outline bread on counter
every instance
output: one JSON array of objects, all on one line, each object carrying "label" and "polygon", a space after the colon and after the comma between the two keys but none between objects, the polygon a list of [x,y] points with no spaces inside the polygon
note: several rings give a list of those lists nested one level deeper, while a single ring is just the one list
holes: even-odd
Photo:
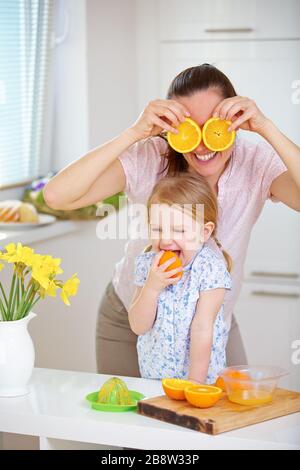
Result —
[{"label": "bread on counter", "polygon": [[8,200],[0,202],[0,222],[13,223],[25,223],[38,222],[38,214],[35,207],[32,204],[23,202],[18,200]]}]

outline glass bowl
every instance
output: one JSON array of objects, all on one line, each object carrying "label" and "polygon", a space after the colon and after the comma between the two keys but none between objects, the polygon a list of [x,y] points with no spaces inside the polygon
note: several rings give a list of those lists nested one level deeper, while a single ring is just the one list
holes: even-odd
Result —
[{"label": "glass bowl", "polygon": [[279,379],[289,374],[288,372],[282,368],[269,366],[233,366],[223,370],[220,375],[224,381],[228,399],[232,402],[242,405],[257,406],[272,402],[274,392],[277,386]]}]

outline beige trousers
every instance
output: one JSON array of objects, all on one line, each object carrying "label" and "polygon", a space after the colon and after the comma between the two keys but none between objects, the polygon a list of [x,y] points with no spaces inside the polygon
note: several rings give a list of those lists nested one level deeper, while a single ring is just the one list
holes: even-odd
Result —
[{"label": "beige trousers", "polygon": [[[127,310],[116,293],[111,281],[106,288],[99,309],[96,330],[96,356],[98,373],[113,375],[136,377],[140,377],[136,347],[137,336],[131,331],[129,323]],[[228,365],[238,365],[247,364],[246,355],[238,325],[233,317],[226,354]]]}]

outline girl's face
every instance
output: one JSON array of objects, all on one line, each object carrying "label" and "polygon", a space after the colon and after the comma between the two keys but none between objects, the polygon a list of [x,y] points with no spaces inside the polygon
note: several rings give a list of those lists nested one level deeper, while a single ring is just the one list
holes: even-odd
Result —
[{"label": "girl's face", "polygon": [[[206,178],[215,185],[224,170],[232,152],[233,146],[222,152],[211,152],[204,144],[202,140],[200,145],[192,152],[183,155],[188,163],[190,168],[202,176]],[[201,128],[208,119],[212,117],[212,114],[215,108],[223,99],[217,89],[213,88],[207,88],[209,89],[197,92],[190,96],[180,97],[175,96],[175,99],[187,107],[190,112],[191,116],[190,116]]]},{"label": "girl's face", "polygon": [[158,204],[151,204],[150,215],[150,237],[153,251],[168,250],[175,252],[183,265],[187,265],[201,245],[210,237],[215,225],[211,222],[204,224],[200,222],[202,211],[199,207],[200,215],[196,220],[190,215],[189,211],[175,205],[171,206],[167,204]]}]

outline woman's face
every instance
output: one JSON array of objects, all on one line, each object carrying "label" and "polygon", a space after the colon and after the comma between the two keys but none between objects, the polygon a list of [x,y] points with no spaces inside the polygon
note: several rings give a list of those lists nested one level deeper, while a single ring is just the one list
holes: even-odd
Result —
[{"label": "woman's face", "polygon": [[[188,163],[189,167],[204,177],[217,181],[224,170],[232,152],[233,146],[222,152],[211,152],[204,144],[202,140],[200,144],[193,152],[184,154],[184,157]],[[188,109],[191,115],[191,119],[198,123],[201,128],[208,119],[212,117],[212,114],[216,106],[224,99],[218,91],[213,88],[209,88],[209,89],[197,92],[190,96],[178,97],[174,97],[175,100],[185,105]]]}]

